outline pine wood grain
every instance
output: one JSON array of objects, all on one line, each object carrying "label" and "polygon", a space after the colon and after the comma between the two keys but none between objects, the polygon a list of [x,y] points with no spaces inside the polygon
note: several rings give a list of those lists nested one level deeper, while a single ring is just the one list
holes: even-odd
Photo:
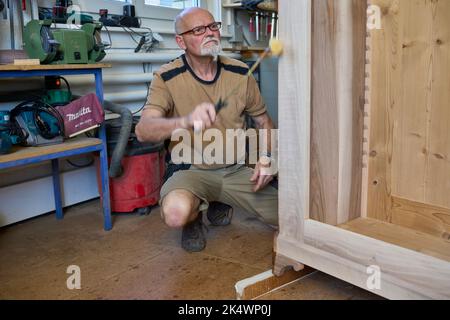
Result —
[{"label": "pine wood grain", "polygon": [[389,243],[434,257],[450,262],[450,242],[443,239],[439,239],[428,234],[417,231],[412,229],[381,221],[374,219],[366,218],[368,219],[359,218],[339,226],[340,228]]},{"label": "pine wood grain", "polygon": [[[388,222],[411,226],[420,231],[427,230],[440,237],[447,232],[443,225],[436,225],[432,219],[423,219],[424,214],[435,207],[450,208],[450,72],[450,23],[448,17],[450,10],[450,1],[384,0],[373,0],[370,2],[381,7],[383,13],[382,30],[372,30],[370,45],[370,141],[368,167],[368,183],[367,216]],[[413,224],[412,210],[407,215],[393,202],[394,198],[407,199],[417,203],[422,203],[422,212],[416,211],[416,220]]]},{"label": "pine wood grain", "polygon": [[313,2],[312,65],[312,106],[311,159],[311,219],[334,225],[359,217],[361,200],[362,144],[363,131],[365,38],[366,6],[364,1],[341,0],[341,1],[317,0]]},{"label": "pine wood grain", "polygon": [[450,241],[450,209],[430,205],[419,202],[416,202],[396,197],[392,197],[392,204],[393,206],[391,211],[392,217],[392,223],[401,226],[406,227],[423,232],[441,239],[448,241]]},{"label": "pine wood grain", "polygon": [[311,4],[309,0],[299,1],[282,1],[279,5],[280,39],[284,44],[284,52],[280,60],[279,67],[279,125],[280,129],[279,138],[279,152],[280,156],[279,165],[279,217],[280,233],[294,239],[301,241],[303,234],[303,221],[305,217],[309,217],[310,147],[310,96],[311,86],[310,82],[311,76]]}]

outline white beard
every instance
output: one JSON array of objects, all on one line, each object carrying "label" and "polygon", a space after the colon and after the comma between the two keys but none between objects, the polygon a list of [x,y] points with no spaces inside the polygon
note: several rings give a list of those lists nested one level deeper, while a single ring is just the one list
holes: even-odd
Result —
[{"label": "white beard", "polygon": [[[221,45],[219,41],[218,40],[216,44],[211,44],[205,48],[202,43],[201,50],[201,55],[204,56],[212,56],[214,59],[214,61],[217,61],[218,57],[222,50]],[[208,39],[206,42],[212,39]]]}]

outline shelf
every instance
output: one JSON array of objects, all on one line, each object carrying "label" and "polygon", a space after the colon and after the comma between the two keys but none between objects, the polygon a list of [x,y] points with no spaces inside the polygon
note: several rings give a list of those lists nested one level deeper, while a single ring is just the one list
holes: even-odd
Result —
[{"label": "shelf", "polygon": [[243,7],[241,2],[236,2],[238,3],[224,4],[221,6],[226,9],[231,9],[244,10],[254,12],[265,12],[272,13],[276,13],[278,12],[273,10],[261,8],[257,8],[254,10],[249,10]]},{"label": "shelf", "polygon": [[38,71],[47,70],[74,70],[87,69],[110,68],[112,64],[99,63],[97,64],[72,64],[50,65],[13,65],[15,64],[0,65],[0,71],[35,71],[40,70]]},{"label": "shelf", "polygon": [[250,52],[261,53],[265,51],[267,49],[264,47],[243,47],[239,49],[233,48],[223,48],[223,51],[227,51],[234,52],[238,51],[241,52]]},{"label": "shelf", "polygon": [[[66,142],[54,145],[35,147],[13,147],[12,152],[9,154],[0,156],[0,169],[4,169],[47,161],[51,161],[55,206],[57,219],[63,219],[63,201],[61,193],[61,186],[59,170],[59,163],[57,159],[93,152],[99,152],[99,169],[100,174],[98,178],[101,186],[100,197],[102,204],[104,223],[104,230],[108,231],[112,229],[108,170],[108,160],[106,146],[106,136],[105,125],[102,125],[99,130],[99,135],[100,139],[95,138],[79,137],[67,140]],[[102,104],[103,98],[102,68],[110,68],[110,64],[99,63],[97,64],[79,64],[57,65],[0,65],[0,78],[24,78],[36,76],[46,76],[79,75],[92,74],[95,78],[95,86],[96,94]]]},{"label": "shelf", "polygon": [[365,218],[359,218],[339,226],[339,228],[343,229],[379,240],[412,250],[444,260],[450,261],[450,241],[442,239],[411,229],[373,219]]},{"label": "shelf", "polygon": [[101,147],[102,141],[103,140],[95,138],[80,137],[67,140],[66,142],[54,145],[34,147],[28,147],[14,146],[11,153],[4,155],[0,155],[0,165],[8,162],[19,161],[40,157],[49,156],[53,154],[59,154],[64,152],[96,146]]}]

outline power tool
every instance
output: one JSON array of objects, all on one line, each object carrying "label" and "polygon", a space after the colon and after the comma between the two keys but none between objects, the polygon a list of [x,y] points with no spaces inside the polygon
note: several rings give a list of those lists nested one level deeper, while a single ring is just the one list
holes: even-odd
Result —
[{"label": "power tool", "polygon": [[[71,91],[70,86],[66,78],[59,76],[45,76],[45,93],[42,97],[42,99],[47,105],[51,105],[53,107],[59,106],[63,106],[69,104],[72,100],[73,96]],[[67,89],[62,89],[61,86],[62,81],[64,81]]]},{"label": "power tool", "polygon": [[10,152],[13,145],[22,143],[22,136],[24,135],[21,129],[15,122],[11,121],[10,111],[0,111],[0,154],[6,154]]},{"label": "power tool", "polygon": [[135,16],[135,9],[134,5],[125,5],[123,8],[123,15],[111,15],[108,17],[108,9],[99,9],[99,17],[100,15],[99,21],[103,23],[103,25],[108,26],[126,27],[131,28],[140,28],[141,24],[140,19]]},{"label": "power tool", "polygon": [[101,61],[105,56],[105,46],[101,40],[100,31],[102,27],[102,23],[88,23],[81,26],[81,29],[50,29],[53,20],[31,20],[24,29],[24,48],[30,59],[39,59],[42,64],[80,64],[95,63]]},{"label": "power tool", "polygon": [[19,134],[19,143],[25,146],[38,146],[62,143],[64,135],[64,123],[62,118],[55,108],[49,105],[39,98],[37,99],[26,101],[21,103],[11,110],[10,114],[11,122],[22,129]]},{"label": "power tool", "polygon": [[9,111],[0,111],[0,154],[5,154],[9,153],[12,147],[12,140],[9,133],[10,129],[9,127],[10,121]]}]

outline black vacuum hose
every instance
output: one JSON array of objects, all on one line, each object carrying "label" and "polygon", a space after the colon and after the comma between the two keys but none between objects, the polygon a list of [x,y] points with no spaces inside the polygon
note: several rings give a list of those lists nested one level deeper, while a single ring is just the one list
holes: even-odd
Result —
[{"label": "black vacuum hose", "polygon": [[109,171],[109,178],[115,178],[120,177],[123,173],[123,169],[121,163],[126,150],[132,127],[133,121],[133,116],[131,110],[123,106],[105,100],[103,104],[104,108],[105,109],[117,114],[121,114],[121,127],[119,136],[118,140],[111,157],[111,161]]},{"label": "black vacuum hose", "polygon": [[[132,127],[133,123],[133,115],[131,111],[127,108],[121,105],[105,100],[104,100],[103,104],[103,108],[117,114],[120,114],[121,118],[121,127],[118,140],[111,157],[109,172],[109,178],[116,178],[120,177],[123,173],[123,169],[121,164],[121,160],[123,159],[131,132]],[[75,99],[81,98],[81,96],[73,95]]]}]

